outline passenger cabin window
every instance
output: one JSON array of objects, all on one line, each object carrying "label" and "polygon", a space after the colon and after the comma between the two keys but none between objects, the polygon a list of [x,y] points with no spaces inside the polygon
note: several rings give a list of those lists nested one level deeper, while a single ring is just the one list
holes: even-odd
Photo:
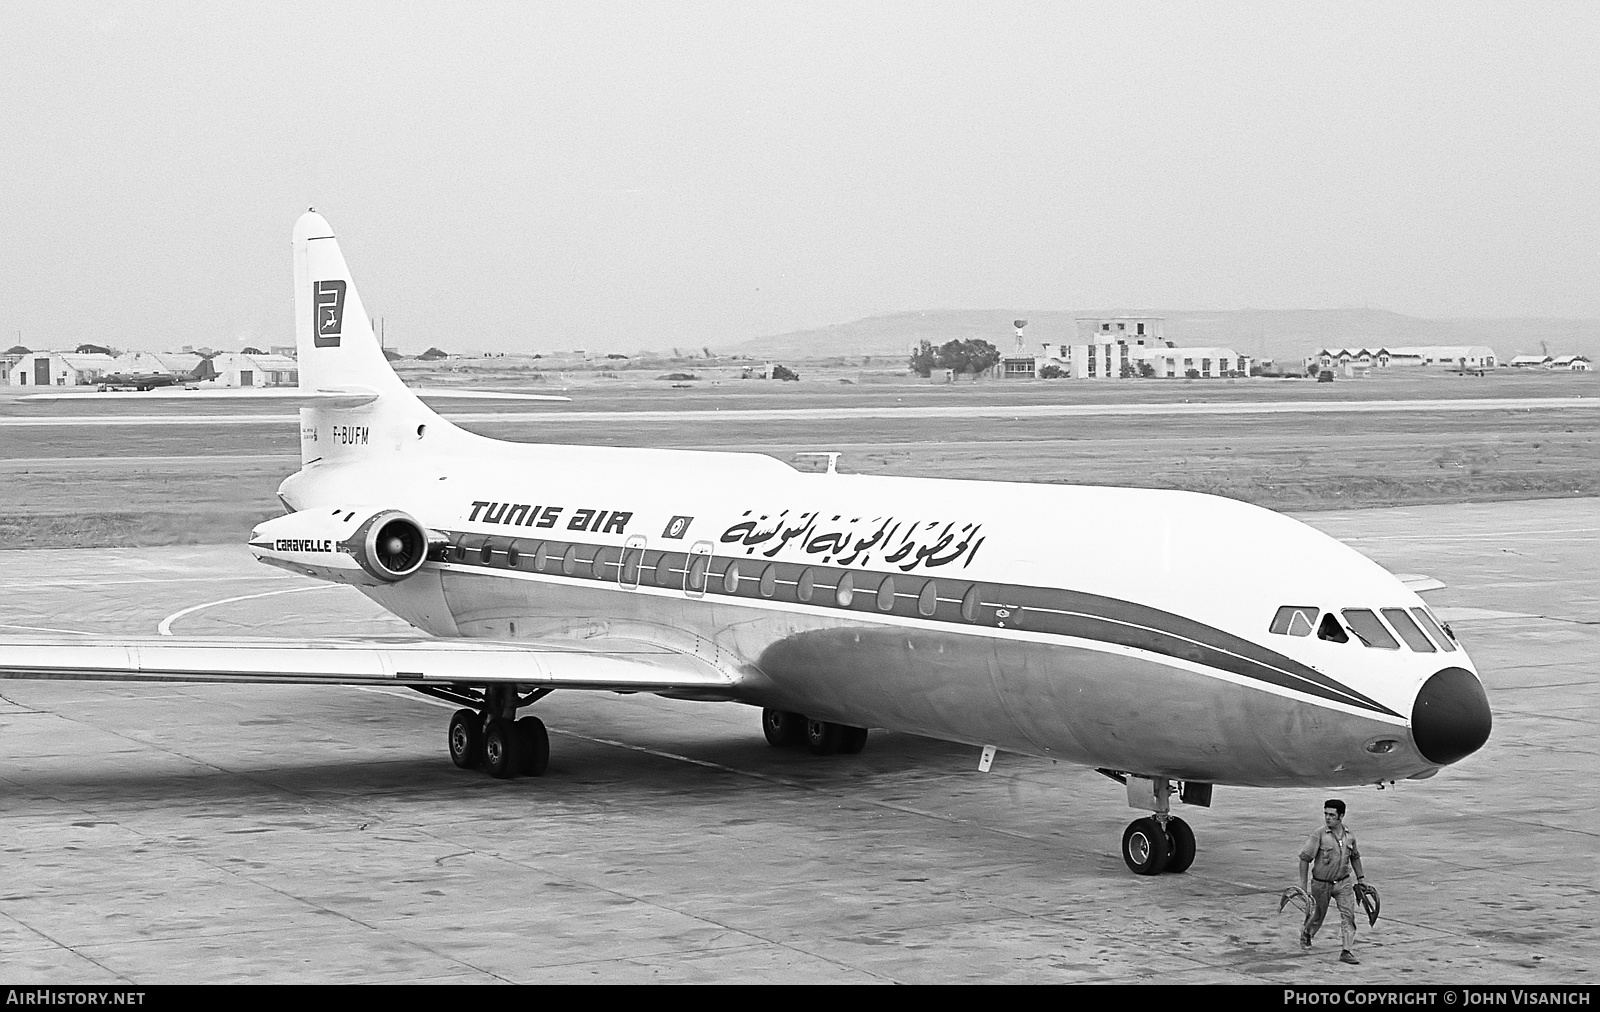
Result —
[{"label": "passenger cabin window", "polygon": [[692,593],[704,593],[706,586],[706,578],[709,565],[709,555],[694,555],[691,561],[686,576],[685,590]]},{"label": "passenger cabin window", "polygon": [[801,574],[797,583],[796,591],[798,600],[803,603],[809,603],[812,599],[814,591],[814,576],[811,568],[806,568]]},{"label": "passenger cabin window", "polygon": [[1404,609],[1396,608],[1380,609],[1382,615],[1412,650],[1424,653],[1437,652],[1433,644]]},{"label": "passenger cabin window", "polygon": [[928,580],[923,586],[918,596],[918,613],[926,618],[934,615],[938,603],[936,583],[932,580]]},{"label": "passenger cabin window", "polygon": [[774,563],[767,566],[763,571],[759,580],[759,591],[762,597],[769,598],[774,596],[776,588],[777,565]]},{"label": "passenger cabin window", "polygon": [[875,602],[879,611],[888,612],[893,609],[895,596],[893,576],[885,576],[878,589]]},{"label": "passenger cabin window", "polygon": [[561,568],[564,575],[572,576],[575,572],[578,564],[578,548],[575,544],[569,547],[562,560]]},{"label": "passenger cabin window", "polygon": [[977,585],[973,585],[965,594],[961,603],[961,612],[963,619],[969,622],[977,621],[980,609],[980,593]]},{"label": "passenger cabin window", "polygon": [[842,607],[849,607],[852,603],[854,591],[853,574],[845,573],[840,579],[835,589],[835,599],[837,604]]},{"label": "passenger cabin window", "polygon": [[1365,609],[1343,609],[1342,614],[1350,628],[1365,646],[1386,649],[1399,649],[1399,644],[1373,612]]},{"label": "passenger cabin window", "polygon": [[1334,615],[1330,612],[1325,614],[1318,628],[1317,635],[1319,639],[1337,643],[1346,643],[1350,639]]},{"label": "passenger cabin window", "polygon": [[665,587],[670,586],[673,582],[673,568],[670,554],[663,552],[659,558],[655,570],[655,581],[658,586]]},{"label": "passenger cabin window", "polygon": [[1452,637],[1448,636],[1427,610],[1420,607],[1411,608],[1411,613],[1440,647],[1444,652],[1454,652],[1456,648],[1452,641]]},{"label": "passenger cabin window", "polygon": [[1277,611],[1269,628],[1270,633],[1303,637],[1310,635],[1313,631],[1319,608],[1312,606],[1282,606]]},{"label": "passenger cabin window", "polygon": [[739,586],[740,576],[737,561],[731,561],[723,575],[723,591],[728,594],[736,594]]}]

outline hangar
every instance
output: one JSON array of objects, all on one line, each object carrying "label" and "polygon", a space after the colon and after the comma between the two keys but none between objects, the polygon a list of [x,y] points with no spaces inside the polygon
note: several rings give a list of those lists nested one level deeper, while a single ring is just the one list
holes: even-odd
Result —
[{"label": "hangar", "polygon": [[233,387],[262,387],[293,386],[298,384],[298,364],[294,360],[278,355],[259,353],[224,353],[216,354],[211,360],[215,373],[214,385]]},{"label": "hangar", "polygon": [[93,385],[105,373],[116,371],[117,361],[108,355],[92,353],[86,354],[41,351],[29,353],[21,357],[10,370],[9,383],[13,386],[68,386]]}]

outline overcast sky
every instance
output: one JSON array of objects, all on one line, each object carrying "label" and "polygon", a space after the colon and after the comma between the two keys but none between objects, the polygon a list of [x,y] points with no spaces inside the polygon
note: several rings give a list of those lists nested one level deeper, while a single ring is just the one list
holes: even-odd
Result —
[{"label": "overcast sky", "polygon": [[368,306],[400,349],[615,350],[710,345],[907,309],[1382,308],[1419,316],[1600,316],[1600,4],[1452,3],[584,3],[356,4],[8,3],[0,6],[0,321],[5,345],[68,346],[87,339],[140,348],[292,343],[290,230],[312,204],[332,221]]}]

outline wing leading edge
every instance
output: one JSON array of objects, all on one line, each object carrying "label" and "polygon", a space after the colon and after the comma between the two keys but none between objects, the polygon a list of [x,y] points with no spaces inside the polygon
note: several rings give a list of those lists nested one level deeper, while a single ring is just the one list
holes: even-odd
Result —
[{"label": "wing leading edge", "polygon": [[284,640],[139,638],[99,640],[0,637],[0,678],[124,681],[433,686],[513,684],[530,687],[649,692],[703,698],[732,698],[735,680],[731,675],[695,658],[647,642],[607,640],[604,644],[417,640]]}]

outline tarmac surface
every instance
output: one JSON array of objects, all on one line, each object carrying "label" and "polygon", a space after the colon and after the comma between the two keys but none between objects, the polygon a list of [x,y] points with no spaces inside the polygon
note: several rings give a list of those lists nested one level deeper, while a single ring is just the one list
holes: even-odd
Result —
[{"label": "tarmac surface", "polygon": [[[509,422],[671,422],[677,424],[712,421],[795,421],[825,418],[969,419],[1020,418],[1034,419],[1121,416],[1195,416],[1289,414],[1385,414],[1555,410],[1595,407],[1594,396],[1540,397],[1393,399],[1373,401],[1188,401],[1156,403],[984,404],[927,405],[881,404],[870,406],[640,410],[603,411],[549,407],[535,410],[503,409],[491,411],[440,410],[441,415],[458,423]],[[280,425],[298,422],[295,412],[224,413],[142,414],[98,412],[84,415],[0,416],[0,428],[74,427]],[[167,397],[135,397],[118,405],[181,407],[182,393]],[[80,397],[90,407],[105,407],[110,395],[71,394],[46,403],[69,406]],[[249,394],[228,405],[229,409],[252,407]]]},{"label": "tarmac surface", "polygon": [[[552,763],[545,777],[504,782],[451,766],[443,747],[449,707],[404,690],[2,681],[0,702],[0,979],[41,983],[328,982],[1094,982],[1366,984],[1593,984],[1600,965],[1600,832],[1592,815],[1600,782],[1600,500],[1560,499],[1306,514],[1303,518],[1399,572],[1429,574],[1449,584],[1428,599],[1455,628],[1488,682],[1496,727],[1485,749],[1429,781],[1338,791],[1217,789],[1212,809],[1185,809],[1201,850],[1189,873],[1135,878],[1117,854],[1121,830],[1134,817],[1119,786],[1093,772],[1003,753],[986,775],[974,749],[876,730],[862,755],[819,758],[766,746],[753,708],[558,691],[535,707],[552,731]],[[0,634],[358,635],[397,631],[401,625],[351,590],[311,583],[253,563],[242,545],[0,552]],[[1308,953],[1297,947],[1298,915],[1277,906],[1327,794],[1345,797],[1384,916],[1357,936],[1358,968],[1339,964],[1336,917]]]}]

